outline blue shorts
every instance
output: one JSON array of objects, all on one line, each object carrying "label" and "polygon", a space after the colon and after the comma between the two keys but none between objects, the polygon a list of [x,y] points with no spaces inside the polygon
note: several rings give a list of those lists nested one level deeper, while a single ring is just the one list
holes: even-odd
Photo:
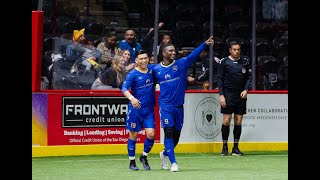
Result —
[{"label": "blue shorts", "polygon": [[177,130],[181,131],[181,130],[183,126],[184,118],[184,113],[183,104],[182,106],[172,107],[160,107],[159,114],[160,114],[161,126],[162,128],[173,127]]},{"label": "blue shorts", "polygon": [[142,128],[155,128],[155,122],[154,111],[153,107],[151,108],[146,108],[136,109],[129,105],[128,110],[128,112],[126,122],[126,129],[131,130],[129,131],[137,132],[141,131]]}]

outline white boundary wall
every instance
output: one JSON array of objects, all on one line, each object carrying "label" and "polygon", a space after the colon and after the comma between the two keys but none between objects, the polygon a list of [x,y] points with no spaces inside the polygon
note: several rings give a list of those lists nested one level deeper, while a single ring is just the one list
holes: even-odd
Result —
[{"label": "white boundary wall", "polygon": [[[244,117],[240,142],[288,142],[288,94],[248,94],[247,109],[247,113]],[[184,108],[184,124],[179,143],[188,142],[221,142],[222,140],[221,134],[222,116],[220,112],[219,95],[216,93],[186,93]],[[229,142],[233,142],[233,120],[232,118],[230,130]],[[160,141],[163,143],[164,134],[162,128]]]}]

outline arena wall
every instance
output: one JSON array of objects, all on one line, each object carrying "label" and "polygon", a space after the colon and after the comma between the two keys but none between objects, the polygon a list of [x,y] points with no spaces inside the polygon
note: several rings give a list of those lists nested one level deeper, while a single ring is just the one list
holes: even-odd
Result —
[{"label": "arena wall", "polygon": [[[51,92],[33,93],[32,114],[32,157],[53,156],[87,155],[106,154],[127,154],[126,141],[128,135],[123,122],[100,121],[102,118],[107,119],[110,117],[121,117],[121,113],[120,108],[123,108],[122,115],[125,117],[125,100],[120,103],[118,98],[124,98],[120,91],[105,92],[105,93],[92,91],[84,92],[78,92],[74,91],[66,92]],[[272,92],[251,91],[248,96],[247,109],[247,113],[244,117],[241,139],[239,145],[242,151],[273,151],[288,150],[288,95],[286,91]],[[220,152],[222,147],[220,130],[222,121],[217,91],[194,91],[188,90],[186,94],[185,101],[184,126],[181,135],[180,143],[175,150],[176,153],[209,153]],[[107,113],[100,111],[94,114],[90,113],[80,116],[74,116],[73,111],[70,107],[75,107],[78,103],[82,104],[91,103],[98,107],[102,107],[102,105],[119,109],[120,110]],[[156,122],[156,138],[154,147],[150,153],[159,153],[163,148],[163,133],[160,124],[158,112],[158,102],[155,108]],[[137,145],[137,152],[143,151],[144,131],[141,131]],[[101,119],[96,122],[87,122],[83,119],[83,124],[75,123],[72,118],[77,118],[77,117],[89,119]],[[229,142],[233,142],[233,135],[230,133]],[[230,131],[231,133],[234,126],[232,122]],[[66,120],[72,120],[69,125]],[[233,143],[229,143],[230,149]]]}]

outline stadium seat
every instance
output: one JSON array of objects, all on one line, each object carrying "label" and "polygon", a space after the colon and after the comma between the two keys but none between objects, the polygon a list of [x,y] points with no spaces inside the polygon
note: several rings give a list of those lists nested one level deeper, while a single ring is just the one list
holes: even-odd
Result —
[{"label": "stadium seat", "polygon": [[[224,31],[222,27],[222,24],[220,22],[216,21],[214,21],[213,30],[213,35],[214,37],[218,37],[222,38],[223,36]],[[210,34],[210,21],[207,21],[203,23],[203,33],[204,39],[208,38]]]},{"label": "stadium seat", "polygon": [[229,36],[232,37],[240,37],[246,39],[248,39],[251,35],[251,30],[249,24],[241,22],[233,23],[229,24],[229,34],[230,32]]},{"label": "stadium seat", "polygon": [[79,72],[78,70],[77,77],[77,81],[80,89],[86,90],[90,90],[92,85],[96,78],[96,72],[93,71],[81,70]]},{"label": "stadium seat", "polygon": [[193,2],[185,2],[181,3],[177,3],[179,4],[176,6],[176,21],[193,21],[198,23],[202,22],[202,20],[200,8],[196,7]]},{"label": "stadium seat", "polygon": [[285,56],[283,59],[282,71],[283,81],[282,85],[282,89],[288,89],[288,56]]},{"label": "stadium seat", "polygon": [[89,24],[86,28],[85,26],[85,34],[92,34],[100,36],[104,36],[105,30],[105,25],[101,23],[93,23]]},{"label": "stadium seat", "polygon": [[[256,38],[256,57],[263,56],[267,56],[272,55],[271,52],[271,48],[272,48],[270,43],[266,40],[268,39],[262,38]],[[249,50],[250,50],[248,55],[251,55],[252,50],[251,46],[252,48],[252,39],[250,39],[250,45]]]},{"label": "stadium seat", "polygon": [[288,56],[288,39],[278,38],[274,38],[272,42],[273,46],[272,55],[274,56],[278,59],[282,59],[286,56]]},{"label": "stadium seat", "polygon": [[218,53],[216,54],[213,55],[216,56],[220,59],[224,57],[223,56],[224,50],[226,45],[223,40],[218,37],[213,36],[215,37],[213,37],[214,41],[214,44],[213,48],[214,52]]},{"label": "stadium seat", "polygon": [[198,32],[201,32],[202,28],[192,21],[179,21],[177,22],[176,23],[176,29],[177,31],[176,38],[179,47],[195,47],[197,42],[201,39],[201,33]]},{"label": "stadium seat", "polygon": [[74,29],[75,30],[77,30],[81,29],[81,25],[80,22],[67,22],[66,24],[65,22],[63,29],[63,33],[66,33],[73,34]]},{"label": "stadium seat", "polygon": [[62,38],[66,40],[72,40],[73,38],[73,34],[71,33],[65,33],[61,35],[61,39]]},{"label": "stadium seat", "polygon": [[54,50],[55,46],[55,44],[56,38],[54,37],[48,37],[50,38],[46,38],[44,41],[43,48],[43,52],[50,51],[50,50]]},{"label": "stadium seat", "polygon": [[281,72],[281,62],[276,58],[272,56],[260,56],[257,58],[258,64],[258,71],[260,75],[260,80],[263,86],[263,89],[266,90],[270,90],[281,89],[280,84],[280,83],[283,78]]}]

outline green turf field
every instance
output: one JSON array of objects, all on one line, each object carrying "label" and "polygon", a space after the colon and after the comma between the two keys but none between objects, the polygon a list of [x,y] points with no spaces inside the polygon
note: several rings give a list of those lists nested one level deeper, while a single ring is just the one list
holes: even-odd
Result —
[{"label": "green turf field", "polygon": [[32,158],[32,180],[104,180],[108,179],[117,180],[156,180],[160,179],[167,180],[201,180],[205,179],[224,180],[237,180],[241,179],[246,180],[283,180],[288,179],[288,152],[262,152],[245,152],[245,156],[220,156],[220,154],[176,154],[176,158],[179,165],[179,172],[170,172],[170,170],[160,170],[161,163],[158,154],[149,154],[148,159],[151,167],[151,171],[147,171],[143,169],[142,165],[138,160],[139,154],[136,155],[137,166],[141,169],[138,171],[132,171],[128,170],[129,161],[127,155],[110,155],[88,156],[49,157]]}]

